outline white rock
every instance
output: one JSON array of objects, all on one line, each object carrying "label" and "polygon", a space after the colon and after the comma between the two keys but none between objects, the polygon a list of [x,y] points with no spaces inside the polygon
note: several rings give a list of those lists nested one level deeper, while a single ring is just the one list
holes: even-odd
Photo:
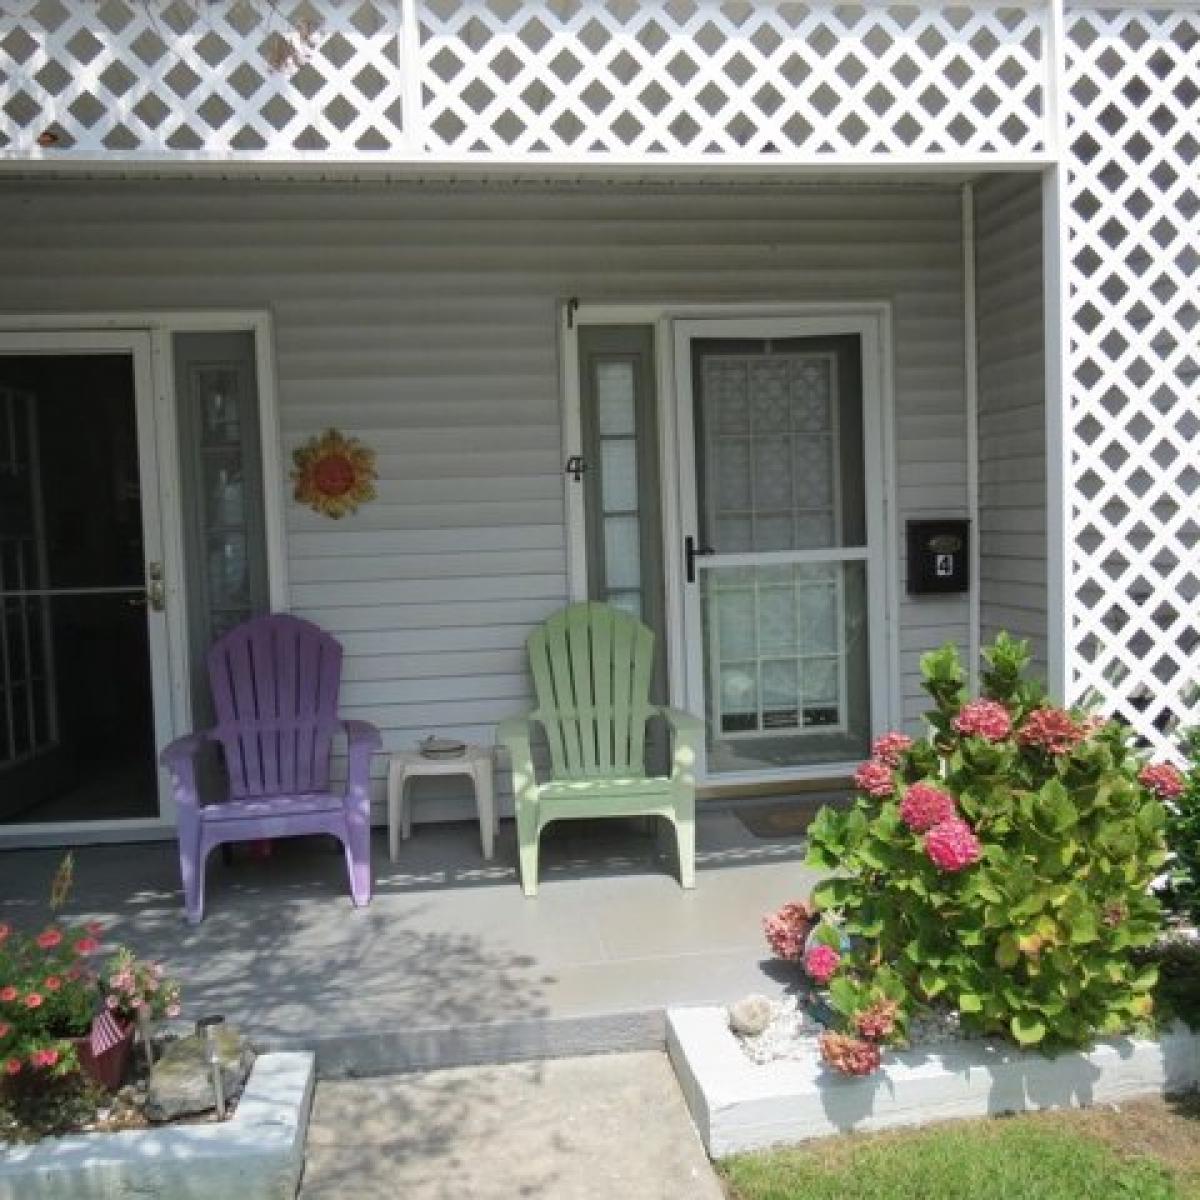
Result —
[{"label": "white rock", "polygon": [[761,1035],[769,1026],[775,1015],[775,1007],[769,998],[760,994],[750,994],[729,1005],[729,1022],[731,1030],[736,1034],[749,1037]]}]

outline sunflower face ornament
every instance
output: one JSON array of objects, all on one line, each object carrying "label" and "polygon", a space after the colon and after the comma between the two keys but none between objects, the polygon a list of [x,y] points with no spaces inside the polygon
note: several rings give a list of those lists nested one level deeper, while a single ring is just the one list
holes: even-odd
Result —
[{"label": "sunflower face ornament", "polygon": [[355,438],[348,438],[335,429],[331,428],[295,449],[293,456],[294,466],[291,474],[295,500],[333,519],[338,519],[357,510],[360,505],[377,497],[373,481],[377,478],[374,452]]}]

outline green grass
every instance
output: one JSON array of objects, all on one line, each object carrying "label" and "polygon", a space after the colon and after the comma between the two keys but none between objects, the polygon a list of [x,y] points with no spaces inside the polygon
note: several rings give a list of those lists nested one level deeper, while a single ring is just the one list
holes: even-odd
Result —
[{"label": "green grass", "polygon": [[1065,1121],[1019,1118],[945,1125],[915,1133],[836,1138],[802,1147],[729,1159],[720,1165],[731,1195],[739,1200],[1198,1200],[1200,1189],[1191,1171],[1175,1172],[1153,1157],[1128,1157],[1092,1134],[1074,1129]]}]

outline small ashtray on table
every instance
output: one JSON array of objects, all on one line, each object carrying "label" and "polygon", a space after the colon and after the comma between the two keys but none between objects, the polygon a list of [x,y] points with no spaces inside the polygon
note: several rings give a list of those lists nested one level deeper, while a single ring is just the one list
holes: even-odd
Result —
[{"label": "small ashtray on table", "polygon": [[411,808],[407,784],[414,778],[462,775],[472,779],[480,827],[483,856],[490,861],[494,855],[494,840],[498,830],[494,793],[493,748],[473,745],[448,739],[430,737],[420,743],[418,750],[393,754],[389,764],[387,794],[390,857],[393,862],[397,861],[400,839],[408,840],[411,835]]}]

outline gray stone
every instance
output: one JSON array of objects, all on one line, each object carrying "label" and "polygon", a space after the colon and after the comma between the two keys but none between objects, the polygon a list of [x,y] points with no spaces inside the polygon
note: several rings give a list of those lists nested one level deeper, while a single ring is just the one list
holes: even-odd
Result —
[{"label": "gray stone", "polygon": [[[194,1035],[170,1043],[152,1069],[145,1107],[146,1116],[153,1121],[167,1121],[212,1110],[215,1106],[211,1069],[207,1059],[207,1047],[204,1039]],[[254,1061],[254,1051],[233,1026],[218,1027],[215,1037],[226,1101],[231,1101],[238,1096]]]},{"label": "gray stone", "polygon": [[764,1032],[770,1024],[775,1014],[775,1006],[769,998],[760,994],[750,994],[733,1003],[729,1008],[729,1022],[732,1032],[746,1036],[755,1036]]}]

